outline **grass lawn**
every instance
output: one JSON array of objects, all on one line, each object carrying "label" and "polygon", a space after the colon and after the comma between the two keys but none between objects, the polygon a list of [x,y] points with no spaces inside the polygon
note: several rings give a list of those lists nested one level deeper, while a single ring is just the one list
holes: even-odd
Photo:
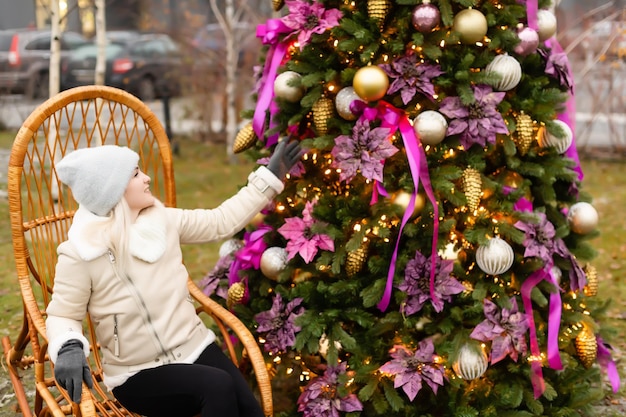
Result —
[{"label": "grass lawn", "polygon": [[[585,176],[583,186],[594,198],[594,204],[600,215],[599,227],[602,234],[594,243],[598,251],[598,256],[594,263],[598,271],[599,283],[599,297],[613,300],[605,318],[607,324],[616,328],[617,335],[612,339],[615,350],[614,356],[618,361],[618,368],[622,374],[622,380],[626,379],[623,363],[623,354],[626,350],[626,341],[618,335],[626,334],[626,283],[624,279],[626,267],[626,222],[621,216],[626,204],[626,160],[609,161],[582,157],[582,165]],[[236,192],[237,188],[245,182],[248,174],[255,166],[242,156],[239,164],[228,164],[224,145],[212,145],[183,139],[179,139],[180,155],[175,157],[175,170],[178,206],[186,208],[213,207]],[[14,266],[9,228],[8,205],[6,198],[0,192],[0,296],[1,300],[0,321],[1,337],[8,333],[13,339],[20,328],[22,316],[21,301],[14,277]],[[194,279],[199,280],[215,264],[220,243],[188,246],[184,250],[186,263]],[[624,389],[617,395],[607,395],[607,409],[601,412],[605,417],[626,416],[624,405]],[[0,133],[0,149],[9,149],[14,133]],[[0,191],[6,191],[6,184],[1,181],[6,175],[6,170],[0,178]],[[0,372],[0,381],[6,381],[6,372],[3,368]],[[13,415],[0,412],[0,417],[7,417]]]}]

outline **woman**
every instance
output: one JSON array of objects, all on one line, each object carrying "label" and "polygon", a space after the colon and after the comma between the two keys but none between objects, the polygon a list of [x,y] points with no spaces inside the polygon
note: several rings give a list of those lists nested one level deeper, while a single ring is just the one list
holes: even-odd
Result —
[{"label": "woman", "polygon": [[229,237],[239,231],[283,189],[282,179],[301,156],[301,149],[296,142],[278,144],[266,167],[260,167],[249,176],[247,186],[213,210],[185,210],[165,207],[150,192],[150,178],[138,168],[139,155],[128,148],[111,145],[81,149],[68,154],[57,166],[57,177],[69,187],[79,206],[68,234],[68,240],[59,245],[53,295],[47,309],[48,352],[55,365],[55,378],[68,392],[74,402],[80,402],[82,382],[93,386],[86,360],[89,354],[89,343],[82,333],[82,322],[88,312],[95,324],[103,358],[104,383],[127,409],[146,416],[256,417],[264,414],[240,372],[215,343],[215,334],[205,326],[197,315],[187,289],[188,273],[182,262],[181,243],[200,243]]}]

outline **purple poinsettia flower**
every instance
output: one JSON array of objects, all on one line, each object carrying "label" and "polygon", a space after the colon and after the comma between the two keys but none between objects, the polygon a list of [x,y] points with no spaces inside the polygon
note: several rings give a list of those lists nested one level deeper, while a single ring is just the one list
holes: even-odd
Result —
[{"label": "purple poinsettia flower", "polygon": [[508,129],[501,115],[496,108],[505,96],[506,92],[494,92],[489,85],[477,85],[472,87],[475,99],[472,103],[464,105],[459,97],[447,97],[442,100],[439,112],[451,119],[446,135],[460,134],[460,141],[462,146],[467,149],[476,144],[486,147],[487,143],[494,144],[496,139],[496,134],[509,134]]},{"label": "purple poinsettia flower", "polygon": [[288,240],[285,250],[288,252],[288,259],[292,259],[296,254],[300,254],[307,264],[315,257],[319,249],[323,250],[334,251],[334,242],[331,237],[325,234],[314,234],[311,230],[311,226],[322,223],[315,220],[312,215],[314,202],[308,201],[302,213],[304,217],[293,217],[285,219],[285,224],[278,229],[279,233]]},{"label": "purple poinsettia flower", "polygon": [[555,52],[552,50],[539,49],[539,53],[544,59],[546,63],[545,73],[555,78],[563,87],[573,93],[574,84],[567,55],[563,52]]},{"label": "purple poinsettia flower", "polygon": [[389,142],[390,129],[379,127],[370,129],[370,121],[364,118],[360,118],[355,124],[351,136],[344,135],[338,136],[335,140],[335,145],[332,151],[332,155],[334,158],[333,167],[341,169],[340,180],[349,182],[360,172],[363,177],[381,182],[383,181],[383,169],[385,159],[395,154],[399,150]]},{"label": "purple poinsettia flower", "polygon": [[234,259],[233,253],[218,259],[217,263],[211,271],[205,275],[199,283],[199,286],[205,295],[210,296],[214,294],[222,298],[227,299],[228,286],[229,280],[229,271]]},{"label": "purple poinsettia flower", "polygon": [[304,313],[304,309],[301,305],[303,298],[296,298],[285,304],[281,295],[277,293],[274,297],[271,309],[257,314],[254,317],[258,324],[257,332],[265,339],[264,350],[273,354],[278,354],[295,345],[296,333],[300,331],[302,327],[295,325],[295,320]]},{"label": "purple poinsettia flower", "polygon": [[514,226],[525,233],[525,239],[523,243],[525,248],[524,257],[537,257],[547,264],[552,262],[552,257],[555,252],[562,256],[568,251],[562,239],[555,238],[556,232],[553,224],[546,217],[545,213],[537,212],[535,214],[538,220],[537,223],[530,223],[522,221],[517,221]]},{"label": "purple poinsettia flower", "polygon": [[512,297],[511,302],[511,308],[499,310],[496,304],[485,298],[483,308],[486,319],[474,328],[469,337],[485,342],[491,341],[491,364],[494,364],[509,356],[516,362],[519,354],[526,355],[527,349],[525,335],[529,328],[526,315],[518,310],[516,299]]},{"label": "purple poinsettia flower", "polygon": [[439,65],[435,65],[420,63],[417,55],[413,53],[401,57],[388,64],[381,65],[381,67],[390,78],[394,79],[387,91],[387,94],[392,94],[400,90],[402,100],[405,105],[409,103],[417,93],[421,93],[432,101],[435,94],[432,79],[444,73]]},{"label": "purple poinsettia flower", "polygon": [[297,400],[298,406],[298,411],[303,413],[303,417],[340,417],[340,412],[346,413],[358,411],[362,411],[362,405],[357,396],[351,393],[343,397],[339,397],[339,377],[345,374],[347,367],[345,361],[335,366],[331,366],[327,367],[323,375],[315,378],[311,380]]},{"label": "purple poinsettia flower", "polygon": [[[443,311],[443,302],[434,302],[437,300],[431,300],[430,293],[430,276],[431,264],[430,260],[417,250],[414,259],[410,260],[405,268],[405,276],[403,282],[396,287],[406,293],[408,297],[401,307],[402,313],[408,316],[421,310],[426,302],[430,300],[437,313]],[[453,295],[463,292],[465,288],[461,283],[451,276],[454,262],[451,260],[444,260],[437,256],[435,266],[436,270],[435,275],[435,293],[438,300],[450,302]]]},{"label": "purple poinsettia flower", "polygon": [[434,345],[431,338],[420,341],[417,351],[412,352],[406,347],[401,345],[397,345],[390,351],[390,355],[393,359],[387,362],[379,368],[380,372],[386,373],[394,376],[394,387],[397,388],[401,387],[412,402],[425,382],[432,390],[436,395],[439,386],[443,386],[444,376],[444,371],[440,365],[436,363],[436,356],[434,352]]},{"label": "purple poinsettia flower", "polygon": [[290,13],[281,19],[286,26],[294,30],[297,35],[298,42],[301,49],[309,43],[312,34],[320,34],[324,32],[328,29],[337,26],[343,14],[339,9],[325,9],[322,3],[314,2],[310,3],[306,1],[296,0],[285,0]]}]

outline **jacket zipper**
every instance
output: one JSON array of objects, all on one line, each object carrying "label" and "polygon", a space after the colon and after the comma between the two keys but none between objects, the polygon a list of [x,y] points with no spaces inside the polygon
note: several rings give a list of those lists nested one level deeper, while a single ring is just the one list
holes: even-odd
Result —
[{"label": "jacket zipper", "polygon": [[118,326],[117,313],[114,317],[114,355],[119,358],[119,343]]},{"label": "jacket zipper", "polygon": [[[137,300],[141,303],[141,308],[143,313],[143,318],[145,323],[151,332],[154,338],[157,342],[163,356],[167,357],[168,353],[163,344],[155,328],[145,302],[143,298],[137,289],[132,279],[127,274],[123,274]],[[116,265],[115,267],[116,260],[111,250],[108,251],[109,258],[114,270],[116,275],[119,277],[118,271]],[[173,353],[171,355],[173,360],[175,360]]]}]

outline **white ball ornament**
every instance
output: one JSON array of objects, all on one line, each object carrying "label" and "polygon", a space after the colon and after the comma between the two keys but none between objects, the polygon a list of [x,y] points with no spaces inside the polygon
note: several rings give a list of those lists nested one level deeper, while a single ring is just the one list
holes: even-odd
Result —
[{"label": "white ball ornament", "polygon": [[568,125],[568,124],[560,120],[555,120],[554,123],[558,124],[563,131],[563,135],[557,136],[549,133],[545,127],[542,128],[540,133],[538,136],[538,141],[540,146],[545,148],[550,147],[554,148],[559,154],[565,153],[573,143],[573,134],[572,130]]},{"label": "white ball ornament", "polygon": [[271,247],[266,249],[261,256],[260,265],[260,269],[264,276],[272,280],[278,280],[280,272],[284,270],[287,264],[288,253],[284,248],[278,247]]},{"label": "white ball ornament", "polygon": [[472,380],[481,377],[488,368],[488,358],[486,354],[482,349],[465,344],[461,348],[459,351],[458,356],[453,366],[455,373],[461,378],[467,380]]},{"label": "white ball ornament", "polygon": [[446,136],[448,125],[446,118],[440,113],[436,111],[429,110],[421,112],[414,120],[414,124],[413,125],[415,132],[422,143],[428,145],[436,145],[442,142]]},{"label": "white ball ornament", "polygon": [[555,35],[557,30],[557,20],[555,15],[551,11],[544,9],[539,9],[537,15],[537,25],[538,27],[537,32],[539,37],[539,41],[543,42],[544,41],[549,39]]},{"label": "white ball ornament", "polygon": [[218,252],[220,257],[224,257],[232,254],[238,250],[243,247],[243,243],[241,240],[233,238],[234,239],[229,239],[223,242],[220,247]]},{"label": "white ball ornament", "polygon": [[513,57],[507,54],[503,54],[495,57],[487,66],[485,70],[488,74],[497,74],[500,76],[498,80],[492,83],[494,88],[499,91],[509,91],[518,85],[522,76],[522,69],[520,63]]},{"label": "white ball ornament", "polygon": [[513,264],[514,258],[514,253],[512,247],[504,240],[498,237],[494,237],[487,242],[487,244],[479,247],[476,252],[476,262],[481,270],[487,274],[492,275],[498,275],[503,273],[510,269]]},{"label": "white ball ornament", "polygon": [[298,85],[301,78],[301,75],[293,71],[285,71],[277,76],[274,83],[274,90],[275,96],[286,100],[290,102],[298,102],[304,94],[304,91],[302,87]]},{"label": "white ball ornament", "polygon": [[351,111],[350,107],[354,100],[363,101],[356,93],[353,87],[349,86],[341,89],[337,94],[335,98],[335,107],[338,114],[344,119],[350,121],[356,120],[357,116]]},{"label": "white ball ornament", "polygon": [[571,228],[575,233],[582,234],[586,234],[596,230],[598,223],[598,214],[595,208],[590,204],[586,202],[578,202],[570,207],[567,216],[567,220]]}]

